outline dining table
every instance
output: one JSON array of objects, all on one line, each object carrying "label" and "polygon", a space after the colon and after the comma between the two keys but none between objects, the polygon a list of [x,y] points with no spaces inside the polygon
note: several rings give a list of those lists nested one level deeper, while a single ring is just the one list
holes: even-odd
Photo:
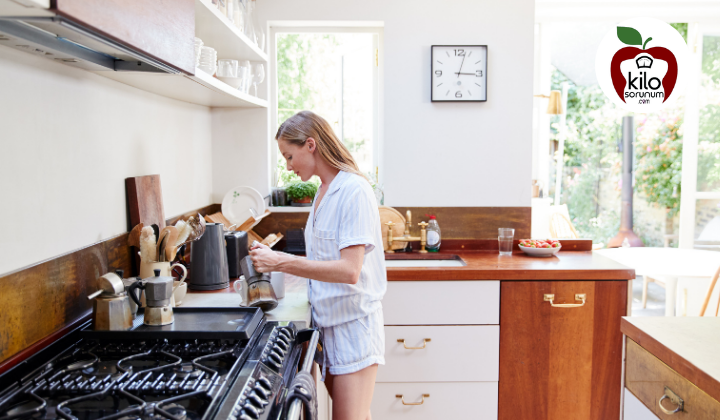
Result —
[{"label": "dining table", "polygon": [[653,278],[664,278],[666,287],[665,296],[665,316],[676,316],[677,283],[679,278],[711,278],[720,265],[720,252],[694,249],[667,248],[653,247],[622,247],[605,249],[593,251],[599,254],[634,269],[636,274]]}]

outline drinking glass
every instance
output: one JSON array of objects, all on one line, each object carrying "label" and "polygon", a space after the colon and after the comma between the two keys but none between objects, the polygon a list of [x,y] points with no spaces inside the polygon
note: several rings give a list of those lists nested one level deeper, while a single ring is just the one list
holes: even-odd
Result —
[{"label": "drinking glass", "polygon": [[265,66],[261,63],[254,65],[253,79],[253,83],[255,90],[255,95],[257,98],[257,84],[262,83],[265,77],[264,67]]},{"label": "drinking glass", "polygon": [[514,233],[514,229],[510,228],[499,228],[498,230],[499,254],[508,256],[512,255],[513,243]]},{"label": "drinking glass", "polygon": [[244,93],[249,93],[249,89],[252,82],[252,67],[249,60],[245,60],[241,62],[239,69],[239,75],[243,80],[241,84],[240,90]]},{"label": "drinking glass", "polygon": [[230,77],[234,78],[238,77],[238,61],[230,59],[219,59],[218,62],[218,72],[217,70],[218,77]]}]

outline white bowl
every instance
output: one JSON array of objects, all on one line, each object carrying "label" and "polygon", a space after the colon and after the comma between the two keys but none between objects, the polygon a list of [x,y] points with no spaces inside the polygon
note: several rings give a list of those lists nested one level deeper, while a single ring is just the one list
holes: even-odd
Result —
[{"label": "white bowl", "polygon": [[537,248],[518,246],[522,251],[531,256],[538,257],[549,257],[553,256],[559,252],[562,246],[554,248]]},{"label": "white bowl", "polygon": [[218,79],[227,84],[235,89],[238,89],[242,84],[243,80],[242,78],[234,77],[218,77]]}]

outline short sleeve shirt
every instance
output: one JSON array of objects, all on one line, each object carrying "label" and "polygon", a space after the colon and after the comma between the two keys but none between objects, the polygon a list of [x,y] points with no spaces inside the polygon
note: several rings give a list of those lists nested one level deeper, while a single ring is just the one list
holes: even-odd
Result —
[{"label": "short sleeve shirt", "polygon": [[353,245],[364,245],[365,253],[358,284],[329,283],[308,279],[308,297],[312,307],[314,321],[321,327],[330,327],[362,318],[373,313],[382,308],[381,301],[386,291],[387,283],[382,236],[378,207],[371,187],[367,180],[356,174],[340,171],[333,180],[318,207],[311,210],[305,229],[306,252],[308,260],[323,261],[332,261],[341,259],[340,250]]}]

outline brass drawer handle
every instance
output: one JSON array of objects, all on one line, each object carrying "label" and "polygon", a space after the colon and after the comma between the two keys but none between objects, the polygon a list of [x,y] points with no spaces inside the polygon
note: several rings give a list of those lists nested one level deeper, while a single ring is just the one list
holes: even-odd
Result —
[{"label": "brass drawer handle", "polygon": [[424,394],[422,395],[422,399],[420,402],[408,403],[404,401],[404,398],[402,394],[398,394],[397,393],[396,398],[400,398],[403,405],[412,406],[423,405],[426,397],[430,397],[430,394]]},{"label": "brass drawer handle", "polygon": [[549,301],[552,307],[565,308],[572,308],[581,307],[585,305],[587,296],[583,293],[584,294],[575,294],[575,300],[582,301],[582,303],[576,304],[555,304],[554,302],[555,294],[544,294],[544,301]]},{"label": "brass drawer handle", "polygon": [[[659,402],[659,406],[662,411],[666,414],[671,415],[683,411],[684,407],[684,400],[681,398],[666,386],[664,395],[660,398]],[[662,401],[668,399],[673,403],[678,406],[673,410],[668,410],[663,406]]]},{"label": "brass drawer handle", "polygon": [[408,347],[405,343],[405,339],[398,339],[397,341],[398,343],[402,343],[405,349],[410,349],[414,350],[419,349],[424,349],[426,348],[426,344],[432,340],[429,338],[425,338],[423,341],[423,345],[420,347]]}]

